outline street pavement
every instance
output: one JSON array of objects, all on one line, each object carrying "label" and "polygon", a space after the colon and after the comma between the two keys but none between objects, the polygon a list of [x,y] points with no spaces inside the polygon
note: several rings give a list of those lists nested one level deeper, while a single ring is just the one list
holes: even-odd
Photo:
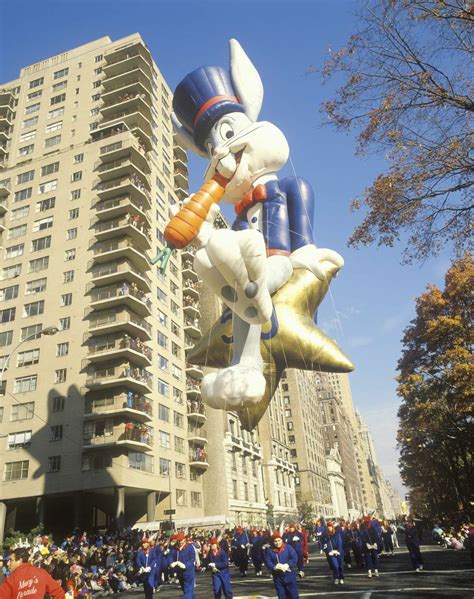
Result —
[{"label": "street pavement", "polygon": [[[474,599],[474,570],[471,561],[469,551],[456,552],[431,545],[421,547],[425,565],[423,572],[415,573],[412,569],[406,547],[395,550],[395,555],[388,557],[382,556],[379,571],[381,575],[377,578],[368,579],[366,571],[355,568],[345,570],[345,582],[343,586],[334,585],[325,556],[316,552],[316,545],[310,545],[310,564],[305,568],[306,576],[298,582],[300,597],[330,597],[334,599],[429,599],[439,597],[449,599]],[[251,599],[276,598],[272,580],[266,572],[263,577],[255,577],[251,570],[246,578],[241,578],[238,572],[232,567],[232,586],[235,599]],[[209,599],[213,598],[211,575],[208,571],[196,576],[195,599]],[[162,585],[160,592],[155,594],[154,599],[169,598],[173,599],[182,597],[178,584]],[[120,595],[136,599],[141,593],[134,592]]]}]

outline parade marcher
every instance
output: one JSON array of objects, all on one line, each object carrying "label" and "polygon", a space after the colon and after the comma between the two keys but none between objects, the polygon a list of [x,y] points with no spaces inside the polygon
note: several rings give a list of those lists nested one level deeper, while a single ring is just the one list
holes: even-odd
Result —
[{"label": "parade marcher", "polygon": [[232,541],[232,552],[234,564],[238,567],[241,575],[243,578],[247,575],[249,557],[248,556],[249,545],[250,547],[248,532],[241,527],[238,527]]},{"label": "parade marcher", "polygon": [[177,542],[170,550],[166,562],[169,566],[177,575],[179,583],[183,592],[183,599],[194,599],[195,571],[196,559],[194,545],[188,544],[185,533],[179,533],[173,538]]},{"label": "parade marcher", "polygon": [[321,555],[324,551],[323,548],[323,544],[321,538],[324,533],[326,533],[326,526],[325,522],[323,518],[320,518],[317,523],[315,530],[319,551]]},{"label": "parade marcher", "polygon": [[370,527],[370,518],[365,516],[361,525],[361,535],[362,545],[366,566],[368,570],[368,577],[372,578],[372,569],[374,574],[377,578],[379,576],[378,567],[378,561],[379,541],[375,527]]},{"label": "parade marcher", "polygon": [[298,558],[295,551],[291,546],[284,543],[279,533],[274,533],[271,538],[272,542],[272,546],[266,549],[264,553],[264,561],[267,568],[271,572],[278,599],[299,599],[299,595],[297,585],[297,579],[294,570],[297,564]]},{"label": "parade marcher", "polygon": [[344,564],[348,569],[352,569],[351,548],[351,536],[349,527],[345,520],[340,520],[338,530],[340,535],[342,539],[343,557]]},{"label": "parade marcher", "polygon": [[46,594],[55,599],[64,599],[65,593],[60,584],[52,578],[48,572],[29,563],[30,554],[28,548],[17,548],[10,553],[8,568],[11,574],[4,581],[0,587],[0,599],[20,599],[26,595],[29,599],[43,599]]},{"label": "parade marcher", "polygon": [[304,527],[302,523],[297,525],[297,530],[302,534],[303,538],[303,563],[308,565],[309,561],[309,545],[308,532],[306,528]]},{"label": "parade marcher", "polygon": [[217,538],[211,538],[209,542],[210,544],[210,550],[205,561],[206,567],[210,569],[212,573],[212,578],[214,595],[214,599],[220,599],[223,592],[225,599],[232,599],[233,597],[231,586],[231,576],[229,568],[229,564],[228,555],[220,546]]},{"label": "parade marcher", "polygon": [[397,534],[397,525],[393,522],[391,522],[390,527],[392,531],[392,543],[394,547],[395,548],[399,548],[399,546]]},{"label": "parade marcher", "polygon": [[394,549],[392,537],[391,523],[388,521],[384,521],[382,525],[382,536],[385,554],[393,556],[394,552]]},{"label": "parade marcher", "polygon": [[249,543],[250,541],[250,555],[255,571],[255,576],[262,576],[263,554],[263,548],[262,550],[263,541],[262,537],[255,528],[250,531]]},{"label": "parade marcher", "polygon": [[344,584],[343,553],[343,540],[341,532],[336,529],[333,522],[328,522],[326,531],[322,536],[323,549],[325,553],[329,565],[332,571],[335,584]]},{"label": "parade marcher", "polygon": [[418,531],[413,520],[408,520],[405,530],[405,542],[408,549],[410,557],[413,567],[417,573],[423,570],[424,564],[421,554],[420,547],[420,541]]},{"label": "parade marcher", "polygon": [[374,530],[376,535],[377,550],[379,556],[383,551],[384,546],[383,542],[382,531],[382,526],[380,522],[375,515],[371,515],[369,527]]},{"label": "parade marcher", "polygon": [[304,538],[301,532],[297,531],[294,523],[290,523],[288,528],[288,532],[285,532],[282,536],[284,543],[292,546],[296,553],[298,558],[297,565],[298,574],[300,577],[304,577],[304,548],[303,546],[304,542]]},{"label": "parade marcher", "polygon": [[142,542],[141,548],[138,552],[136,558],[136,564],[139,569],[138,573],[143,586],[146,599],[152,599],[155,586],[159,586],[160,581],[161,561],[159,554],[157,559],[155,550],[150,545],[149,539],[145,537]]},{"label": "parade marcher", "polygon": [[356,563],[359,568],[364,568],[364,559],[363,544],[361,534],[360,526],[358,522],[354,522],[351,524],[350,535],[350,542]]}]

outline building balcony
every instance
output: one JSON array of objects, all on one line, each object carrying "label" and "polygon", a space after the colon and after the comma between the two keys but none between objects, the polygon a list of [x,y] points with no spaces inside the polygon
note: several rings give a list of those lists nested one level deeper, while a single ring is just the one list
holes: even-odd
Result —
[{"label": "building balcony", "polygon": [[194,379],[188,376],[186,382],[186,395],[189,401],[193,401],[200,400],[201,396],[201,383],[199,379]]},{"label": "building balcony", "polygon": [[13,90],[3,88],[1,89],[0,90],[0,106],[6,106],[13,109],[15,106],[15,97],[12,91]]},{"label": "building balcony", "polygon": [[153,412],[153,405],[151,401],[142,396],[133,396],[131,393],[129,398],[126,394],[122,394],[112,397],[91,399],[86,399],[84,418],[89,419],[118,416],[124,419],[129,419],[144,423],[148,422],[152,420]]},{"label": "building balcony", "polygon": [[5,159],[5,158],[8,154],[7,141],[4,141],[0,140],[0,159]]},{"label": "building balcony", "polygon": [[180,146],[177,142],[176,139],[178,138],[174,138],[173,154],[173,158],[176,162],[176,160],[180,161],[183,165],[187,166],[187,155],[185,149]]},{"label": "building balcony", "polygon": [[106,104],[101,107],[100,112],[104,120],[113,120],[119,117],[122,113],[126,113],[130,111],[140,111],[148,120],[152,120],[152,114],[150,104],[149,95],[144,92],[140,93],[132,93],[124,92],[123,94],[116,97]]},{"label": "building balcony", "polygon": [[[1,198],[7,198],[10,193],[10,185],[9,181],[0,181],[0,201],[1,203]],[[4,203],[1,204],[5,206],[3,214],[4,213],[6,212],[6,207]]]},{"label": "building balcony", "polygon": [[145,57],[138,48],[137,49],[128,53],[128,55],[124,53],[119,59],[109,62],[103,67],[103,71],[106,75],[107,78],[115,77],[128,72],[137,68],[139,68],[148,74],[149,78],[153,76],[153,68],[148,56]]},{"label": "building balcony", "polygon": [[188,287],[188,281],[190,281],[198,284],[199,280],[197,273],[193,269],[193,260],[185,259],[187,260],[182,260],[182,269],[183,283],[183,287]]},{"label": "building balcony", "polygon": [[199,321],[198,319],[184,318],[184,330],[185,334],[192,338],[197,339],[201,338],[201,331]]},{"label": "building balcony", "polygon": [[125,310],[114,312],[115,311],[92,312],[90,316],[89,329],[88,333],[91,335],[103,335],[113,333],[122,332],[126,333],[132,337],[137,337],[143,341],[151,339],[152,329],[149,323],[132,312]]},{"label": "building balcony", "polygon": [[151,366],[152,362],[152,350],[147,346],[138,338],[132,338],[127,335],[118,337],[111,335],[112,336],[94,337],[89,341],[87,359],[83,361],[86,364],[92,364],[106,362],[116,358],[123,358],[140,367]]},{"label": "building balcony", "polygon": [[141,171],[145,172],[149,172],[148,159],[149,158],[145,148],[138,138],[130,131],[126,129],[120,134],[120,137],[116,137],[112,142],[100,148],[99,159],[102,164],[113,161],[130,157],[139,165]]},{"label": "building balcony", "polygon": [[94,205],[97,220],[109,220],[129,214],[137,220],[136,216],[146,225],[150,228],[151,226],[151,222],[149,218],[149,212],[145,204],[136,200],[129,196],[122,196],[124,197],[114,198],[97,202]]},{"label": "building balcony", "polygon": [[188,363],[186,363],[186,375],[192,379],[200,380],[203,376],[203,372],[200,366]]},{"label": "building balcony", "polygon": [[134,244],[130,238],[122,238],[108,241],[98,242],[92,242],[91,247],[94,256],[93,260],[94,264],[98,264],[123,258],[134,264],[139,272],[150,270],[150,264],[148,254],[141,248]]},{"label": "building balcony", "polygon": [[143,223],[138,215],[134,215],[127,213],[124,218],[118,218],[106,221],[92,222],[94,236],[98,242],[105,241],[113,238],[126,236],[132,240],[135,246],[146,250],[151,247],[151,238],[150,229]]},{"label": "building balcony", "polygon": [[184,348],[185,352],[187,352],[193,349],[195,345],[196,341],[196,340],[187,335],[185,335],[184,338]]},{"label": "building balcony", "polygon": [[175,166],[174,173],[174,179],[175,187],[177,188],[181,188],[185,190],[188,190],[188,176],[187,169],[184,169],[180,167],[176,168]]},{"label": "building balcony", "polygon": [[192,425],[188,422],[188,427],[187,436],[188,442],[192,445],[204,446],[207,442],[207,437],[205,431],[199,426]]},{"label": "building balcony", "polygon": [[[0,199],[0,217],[4,217],[4,216],[8,211],[8,209],[7,204],[5,200]],[[1,186],[1,183],[0,185]],[[1,187],[0,188],[1,190]]]},{"label": "building balcony", "polygon": [[199,306],[197,302],[192,300],[190,301],[185,295],[183,298],[183,312],[190,320],[194,320],[200,318],[200,313]]},{"label": "building balcony", "polygon": [[150,148],[150,139],[153,134],[152,122],[153,122],[146,105],[142,100],[141,103],[136,102],[131,107],[120,112],[118,110],[106,117],[104,117],[104,124],[110,125],[110,124],[122,122],[131,130],[140,130],[142,134],[148,138],[148,147],[145,146],[148,151]]},{"label": "building balcony", "polygon": [[0,127],[0,142],[5,143],[10,140],[11,134],[11,128],[9,127]]},{"label": "building balcony", "polygon": [[199,283],[188,278],[183,279],[183,298],[188,297],[195,301],[199,299],[200,295],[199,290]]},{"label": "building balcony", "polygon": [[[108,449],[115,446],[124,447],[134,451],[145,452],[152,450],[153,446],[153,436],[148,432],[142,432],[138,429],[122,430],[123,431],[115,430],[115,426],[113,432],[110,434],[95,435],[83,439],[83,449],[96,449],[101,448]],[[141,427],[146,425],[138,425]]]},{"label": "building balcony", "polygon": [[98,365],[95,370],[91,370],[86,379],[86,385],[89,390],[104,389],[119,386],[124,386],[140,394],[147,394],[152,392],[152,375],[147,370],[137,367],[130,363],[126,362],[118,366],[102,366]]},{"label": "building balcony", "polygon": [[96,187],[96,192],[101,200],[105,200],[117,197],[128,195],[141,202],[151,209],[152,201],[151,194],[147,186],[147,182],[136,175],[134,174],[126,177],[105,182],[98,181]]},{"label": "building balcony", "polygon": [[151,316],[152,301],[146,297],[144,292],[124,282],[121,286],[100,287],[92,289],[90,294],[91,300],[90,307],[96,310],[110,309],[120,305],[125,305],[137,314],[141,316]]},{"label": "building balcony", "polygon": [[187,185],[183,187],[181,186],[176,186],[176,184],[174,190],[177,196],[179,201],[183,201],[185,199],[189,196],[189,191]]},{"label": "building balcony", "polygon": [[138,41],[130,42],[122,46],[111,49],[105,53],[104,58],[107,63],[103,70],[108,73],[107,69],[115,65],[134,58],[136,56],[140,56],[145,61],[148,66],[153,67],[153,60],[150,52],[142,42]]},{"label": "building balcony", "polygon": [[187,413],[188,421],[195,424],[199,426],[203,424],[206,420],[205,407],[203,402],[198,400],[188,400],[187,405]]},{"label": "building balcony", "polygon": [[104,103],[110,103],[113,96],[109,95],[113,92],[121,91],[116,97],[125,92],[125,89],[133,85],[138,84],[144,88],[146,93],[152,95],[154,90],[153,89],[152,81],[147,69],[144,69],[139,66],[106,78],[102,80],[103,91],[101,97]]},{"label": "building balcony", "polygon": [[149,85],[142,80],[142,78],[137,76],[134,80],[126,79],[125,81],[119,78],[117,80],[115,85],[107,85],[107,88],[101,93],[101,99],[103,102],[103,107],[112,105],[121,102],[126,95],[132,96],[137,95],[144,95],[148,102],[152,101],[153,95],[152,90]]},{"label": "building balcony", "polygon": [[126,132],[130,133],[128,127],[124,123],[120,123],[97,129],[91,132],[90,137],[89,143],[101,142],[110,138],[116,138],[116,136],[121,135]]},{"label": "building balcony", "polygon": [[129,151],[129,157],[120,158],[114,161],[100,162],[95,165],[95,170],[102,182],[119,179],[122,179],[129,176],[136,175],[148,191],[151,187],[148,175],[141,169],[145,168],[149,170],[145,161],[143,161],[139,164],[130,155],[130,149]]},{"label": "building balcony", "polygon": [[203,447],[197,447],[191,449],[189,453],[189,463],[190,467],[193,467],[202,470],[207,470],[209,466],[208,457],[207,453]]},{"label": "building balcony", "polygon": [[12,127],[14,120],[14,112],[9,104],[0,105],[0,127]]},{"label": "building balcony", "polygon": [[175,173],[179,170],[187,180],[188,178],[188,171],[186,157],[178,157],[174,152],[173,158],[173,162]]},{"label": "building balcony", "polygon": [[89,269],[92,277],[91,282],[96,286],[110,285],[116,283],[120,283],[125,282],[129,284],[135,284],[138,288],[147,293],[151,292],[151,280],[146,273],[140,271],[130,262],[124,260],[119,262],[100,264],[93,266],[93,260]]}]

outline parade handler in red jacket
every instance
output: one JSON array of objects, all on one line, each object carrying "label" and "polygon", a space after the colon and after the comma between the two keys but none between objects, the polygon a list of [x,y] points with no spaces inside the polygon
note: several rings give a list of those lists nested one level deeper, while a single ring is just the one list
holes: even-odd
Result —
[{"label": "parade handler in red jacket", "polygon": [[27,548],[19,548],[11,551],[8,567],[11,574],[8,576],[0,587],[0,599],[43,599],[46,593],[55,599],[64,599],[65,593],[60,584],[51,577],[48,572],[29,563],[29,552]]}]

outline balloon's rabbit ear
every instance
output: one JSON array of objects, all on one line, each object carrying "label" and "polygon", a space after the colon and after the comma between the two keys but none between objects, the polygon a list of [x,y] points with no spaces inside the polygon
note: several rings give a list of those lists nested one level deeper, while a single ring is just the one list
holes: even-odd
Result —
[{"label": "balloon's rabbit ear", "polygon": [[240,101],[245,108],[245,112],[251,121],[256,121],[262,105],[264,93],[262,82],[257,70],[244,51],[237,40],[232,39],[229,41],[230,57],[230,70],[233,87]]},{"label": "balloon's rabbit ear", "polygon": [[190,149],[196,154],[203,157],[207,157],[206,153],[195,144],[192,134],[182,125],[176,116],[174,112],[171,114],[171,118],[175,132],[179,142],[186,148]]}]

